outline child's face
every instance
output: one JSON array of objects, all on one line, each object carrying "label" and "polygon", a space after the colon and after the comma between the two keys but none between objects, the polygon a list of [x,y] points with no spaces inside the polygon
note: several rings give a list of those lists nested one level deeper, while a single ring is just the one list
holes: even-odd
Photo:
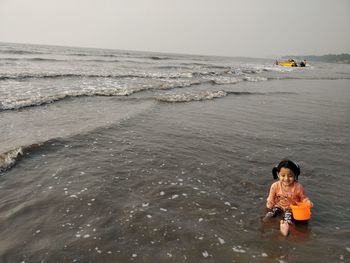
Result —
[{"label": "child's face", "polygon": [[281,181],[283,186],[291,186],[295,181],[295,176],[293,172],[288,168],[281,167],[280,172],[279,171],[278,176],[279,180]]}]

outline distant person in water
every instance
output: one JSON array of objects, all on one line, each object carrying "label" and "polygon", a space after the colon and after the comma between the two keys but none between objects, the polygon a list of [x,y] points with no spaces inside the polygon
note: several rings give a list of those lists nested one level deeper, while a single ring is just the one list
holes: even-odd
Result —
[{"label": "distant person in water", "polygon": [[305,67],[306,65],[306,61],[304,58],[304,60],[300,62],[300,67]]},{"label": "distant person in water", "polygon": [[297,67],[297,64],[294,59],[289,59],[291,60],[287,60],[292,63],[292,67]]},{"label": "distant person in water", "polygon": [[293,216],[289,205],[295,204],[298,202],[306,202],[313,206],[309,198],[305,194],[303,186],[298,182],[298,177],[300,173],[300,168],[297,163],[287,159],[283,159],[279,164],[274,167],[272,171],[274,179],[278,179],[278,181],[273,183],[271,186],[267,200],[266,206],[269,210],[262,221],[266,221],[281,214],[283,218],[280,222],[280,230],[283,236],[287,236],[289,232],[289,228],[292,223],[293,225]]}]

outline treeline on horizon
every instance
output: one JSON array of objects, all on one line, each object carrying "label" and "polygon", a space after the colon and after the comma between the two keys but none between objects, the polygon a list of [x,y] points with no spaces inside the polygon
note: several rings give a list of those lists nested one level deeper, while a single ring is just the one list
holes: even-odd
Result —
[{"label": "treeline on horizon", "polygon": [[288,59],[293,58],[298,60],[302,60],[305,59],[311,61],[316,61],[334,63],[343,63],[350,64],[350,54],[342,53],[344,54],[330,54],[318,56],[313,55],[299,56],[284,56],[283,59]]}]

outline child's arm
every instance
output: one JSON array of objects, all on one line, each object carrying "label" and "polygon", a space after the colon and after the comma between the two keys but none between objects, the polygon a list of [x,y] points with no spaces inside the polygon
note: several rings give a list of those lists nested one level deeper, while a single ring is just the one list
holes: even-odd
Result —
[{"label": "child's arm", "polygon": [[276,189],[275,184],[272,184],[270,188],[269,194],[267,200],[266,206],[268,209],[272,209],[274,207],[275,203],[275,199]]},{"label": "child's arm", "polygon": [[311,208],[313,205],[313,204],[310,199],[306,196],[304,189],[304,188],[300,183],[299,194],[301,202],[307,203],[310,204]]},{"label": "child's arm", "polygon": [[265,222],[269,221],[269,219],[276,216],[276,211],[273,210],[273,209],[275,205],[275,198],[276,190],[274,185],[275,184],[271,185],[269,193],[267,200],[266,207],[271,211],[268,211],[262,220]]}]

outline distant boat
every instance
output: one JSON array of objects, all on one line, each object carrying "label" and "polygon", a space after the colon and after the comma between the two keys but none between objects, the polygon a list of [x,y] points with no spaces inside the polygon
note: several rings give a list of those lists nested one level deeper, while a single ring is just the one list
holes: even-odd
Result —
[{"label": "distant boat", "polygon": [[299,65],[298,65],[296,61],[292,59],[284,61],[278,61],[276,60],[275,64],[280,66],[289,67],[304,67],[306,66],[306,62],[305,60],[300,62]]},{"label": "distant boat", "polygon": [[293,60],[289,60],[287,61],[276,61],[276,65],[278,65],[288,67],[296,67],[298,66],[296,62]]}]

